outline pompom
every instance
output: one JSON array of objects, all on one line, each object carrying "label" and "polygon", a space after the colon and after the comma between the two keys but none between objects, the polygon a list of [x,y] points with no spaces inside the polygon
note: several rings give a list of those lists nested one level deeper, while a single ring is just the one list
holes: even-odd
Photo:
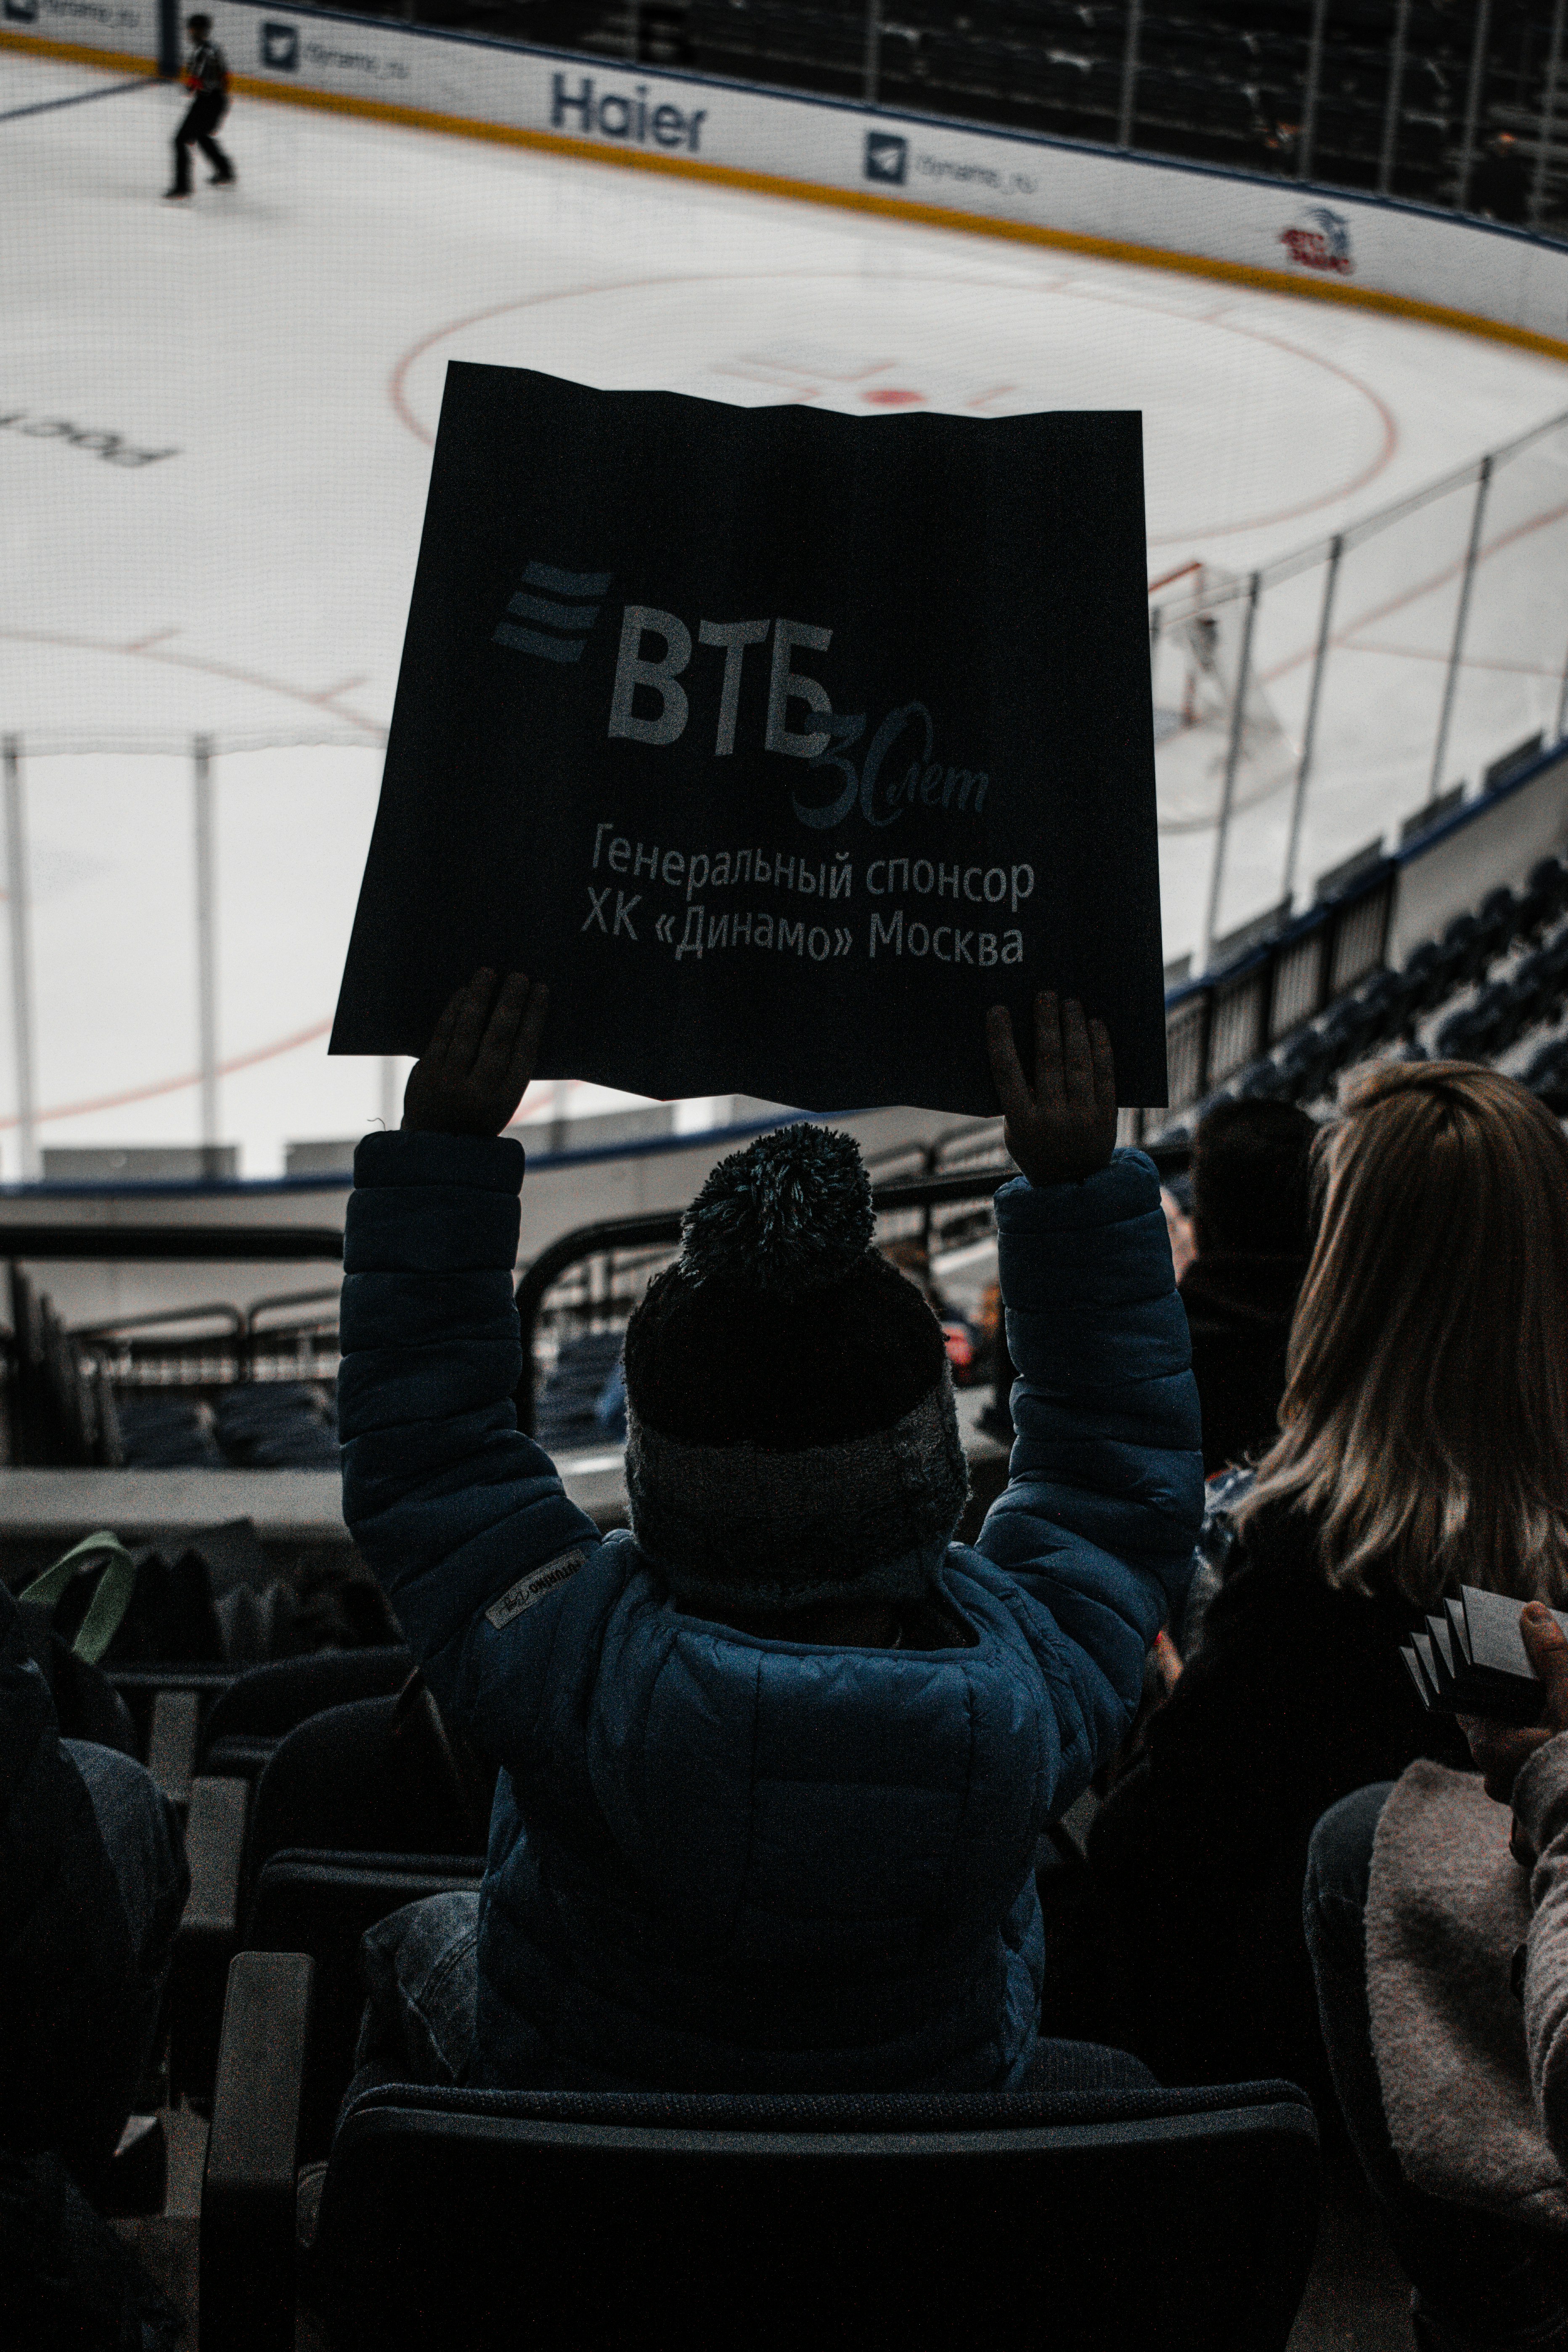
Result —
[{"label": "pompom", "polygon": [[744,1151],[729,1156],[713,1170],[683,1221],[681,1269],[696,1281],[720,1281],[790,1297],[836,1284],[855,1270],[872,1245],[875,1223],[868,1177],[855,1140],[841,1132],[801,1122],[762,1136]]}]

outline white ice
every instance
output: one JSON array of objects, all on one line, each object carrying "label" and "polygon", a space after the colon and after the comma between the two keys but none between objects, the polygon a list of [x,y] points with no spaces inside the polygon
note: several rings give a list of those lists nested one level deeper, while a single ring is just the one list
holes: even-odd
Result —
[{"label": "white ice", "polygon": [[[240,173],[236,190],[163,204],[179,92],[0,50],[0,149],[8,196],[0,270],[0,730],[21,739],[31,856],[41,1138],[59,1144],[193,1140],[198,1122],[189,739],[217,739],[222,1134],[240,1142],[247,1174],[275,1172],[287,1139],[354,1134],[384,1108],[379,1065],[327,1060],[324,1045],[374,808],[446,361],[523,363],[602,384],[665,386],[747,404],[804,399],[869,417],[921,404],[973,414],[1100,404],[1144,411],[1151,577],[1196,558],[1240,572],[1363,515],[1568,406],[1568,373],[1551,360],[1419,322],[242,98],[221,133]],[[1300,872],[1306,880],[1420,801],[1468,508],[1360,555],[1326,702]],[[1458,778],[1553,716],[1568,626],[1562,456],[1499,488],[1498,547],[1484,567],[1447,771]],[[1276,898],[1289,793],[1275,793],[1237,824],[1220,927],[1244,919]],[[1288,738],[1298,740],[1316,604],[1302,586],[1260,624],[1258,661]],[[1199,932],[1213,834],[1207,823],[1162,834],[1166,954],[1190,950]],[[65,425],[154,458],[122,464],[44,426]],[[9,1021],[0,1017],[0,1115],[14,1102]],[[0,1169],[17,1171],[14,1125],[0,1129]]]}]

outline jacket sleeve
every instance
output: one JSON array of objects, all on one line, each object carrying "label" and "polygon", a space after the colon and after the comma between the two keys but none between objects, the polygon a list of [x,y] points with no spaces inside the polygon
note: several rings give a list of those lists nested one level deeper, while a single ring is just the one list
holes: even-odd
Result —
[{"label": "jacket sleeve", "polygon": [[1560,2165],[1568,2169],[1568,1734],[1559,1734],[1536,1751],[1519,1773],[1513,1794],[1514,1813],[1521,1831],[1537,1857],[1531,1881],[1532,1916],[1527,1942],[1523,1993],[1524,2019],[1532,2095],[1549,2144]]},{"label": "jacket sleeve", "polygon": [[367,1137],[358,1147],[345,1234],[339,1409],[345,1522],[386,1595],[443,1710],[490,1749],[495,1704],[513,1724],[541,1686],[568,1584],[601,1542],[593,1520],[569,1501],[549,1456],[517,1429],[513,1396],[522,1366],[513,1288],[524,1153],[514,1139],[393,1132]]},{"label": "jacket sleeve", "polygon": [[1184,1312],[1177,1296],[1156,1170],[1142,1153],[1120,1150],[1106,1170],[1080,1182],[1037,1189],[1021,1178],[997,1194],[1001,1284],[1009,1350],[1019,1373],[1011,1399],[1016,1432],[1008,1486],[989,1512],[976,1549],[1015,1580],[1022,1597],[1024,1624],[1054,1692],[1063,1738],[1063,1802],[1120,1739],[1139,1702],[1145,1654],[1186,1592],[1204,1507],[1199,1417]]}]

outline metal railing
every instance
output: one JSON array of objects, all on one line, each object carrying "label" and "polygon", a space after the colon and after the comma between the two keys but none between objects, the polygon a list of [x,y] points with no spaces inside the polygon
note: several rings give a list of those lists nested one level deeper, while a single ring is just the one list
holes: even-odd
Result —
[{"label": "metal railing", "polygon": [[[1265,1058],[1274,1056],[1274,1080],[1286,1075],[1274,1050],[1295,1033],[1306,1033],[1283,1056],[1286,1064],[1304,1049],[1295,1075],[1323,1074],[1312,1044],[1314,1034],[1344,1066],[1360,1054],[1333,1040],[1333,1019],[1313,1034],[1306,1026],[1337,1005],[1370,1004],[1362,984],[1385,966],[1397,906],[1400,869],[1425,854],[1428,828],[1422,826],[1385,855],[1379,843],[1326,878],[1316,903],[1294,921],[1282,920],[1279,908],[1252,927],[1255,937],[1232,942],[1224,964],[1199,979],[1166,992],[1166,1018],[1169,1109],[1125,1113],[1124,1141],[1152,1139],[1232,1079],[1272,1081]],[[1501,761],[1486,781],[1499,799],[1542,782],[1568,785],[1568,740],[1515,762]],[[1560,861],[1549,856],[1533,865],[1524,892],[1527,932],[1568,904],[1568,889]],[[1479,911],[1468,898],[1429,909],[1435,935],[1427,941],[1406,944],[1404,970],[1437,952],[1439,929],[1446,943],[1455,939],[1456,920]],[[1480,898],[1482,927],[1519,916],[1512,889],[1500,886]],[[1373,1009],[1372,1040],[1414,1034],[1414,1013],[1401,1013],[1385,1026],[1386,996]],[[1432,821],[1445,831],[1457,810],[1458,795],[1448,795]],[[1434,1009],[1418,990],[1417,1013]],[[1363,1034],[1361,1023],[1351,1019],[1352,1038]],[[1314,1076],[1302,1100],[1321,1090]],[[1468,1056],[1471,1045],[1452,1048]]]},{"label": "metal railing", "polygon": [[[195,1072],[204,1171],[212,1178],[227,1172],[220,1143],[221,1013],[219,996],[218,812],[214,763],[220,757],[271,751],[382,750],[386,738],[380,730],[328,728],[291,733],[207,732],[172,736],[166,730],[130,728],[114,730],[37,730],[0,735],[0,830],[4,839],[15,1114],[22,1180],[36,1180],[40,1171],[36,966],[33,935],[34,883],[27,817],[27,770],[40,760],[83,755],[176,757],[188,761],[191,859],[189,870],[195,951],[191,971],[198,1052]],[[396,1124],[395,1057],[385,1057],[382,1065],[381,1111],[386,1125]],[[134,1101],[152,1087],[112,1099]]]},{"label": "metal railing", "polygon": [[[576,1267],[596,1265],[604,1271],[576,1304],[579,1315],[623,1324],[655,1269],[669,1261],[678,1247],[684,1210],[601,1222],[574,1230],[546,1247],[524,1272],[515,1290],[522,1339],[522,1372],[515,1396],[519,1428],[531,1434],[536,1430],[536,1339],[549,1294]],[[1013,1171],[1009,1162],[994,1168],[922,1176],[873,1185],[873,1204],[879,1220],[914,1212],[928,1219],[933,1211],[987,1202]]]},{"label": "metal railing", "polygon": [[1380,856],[1347,880],[1341,894],[1322,899],[1299,919],[1237,957],[1217,973],[1167,996],[1166,1027],[1169,1109],[1139,1114],[1139,1129],[1152,1131],[1193,1107],[1301,1024],[1316,1017],[1384,963],[1396,875],[1393,860]]},{"label": "metal railing", "polygon": [[[258,1377],[258,1341],[254,1320],[262,1309],[322,1297],[321,1292],[256,1302],[247,1315],[224,1302],[140,1313],[68,1329],[24,1271],[24,1265],[48,1262],[181,1263],[342,1261],[342,1232],[324,1228],[188,1225],[78,1226],[40,1223],[0,1227],[0,1255],[7,1264],[12,1329],[1,1339],[9,1459],[34,1464],[119,1466],[124,1462],[115,1402],[116,1388],[159,1386],[226,1388]],[[175,1327],[205,1322],[223,1326],[218,1332],[174,1337]],[[314,1362],[292,1368],[291,1377],[321,1378]]]},{"label": "metal railing", "polygon": [[306,1263],[319,1260],[342,1262],[343,1230],[290,1225],[69,1224],[63,1222],[0,1223],[0,1257],[11,1261],[68,1261],[223,1263],[244,1262]]},{"label": "metal railing", "polygon": [[[1278,857],[1267,927],[1289,910],[1316,836],[1343,835],[1366,803],[1414,835],[1462,795],[1464,770],[1488,782],[1568,733],[1568,412],[1563,412],[1338,531],[1240,575],[1193,562],[1152,587],[1150,649],[1163,829],[1215,831],[1197,965],[1211,970],[1242,950],[1246,929],[1222,936],[1227,867],[1238,829],[1248,830],[1252,869]],[[1343,859],[1317,883],[1319,896],[1335,897],[1342,882]]]}]

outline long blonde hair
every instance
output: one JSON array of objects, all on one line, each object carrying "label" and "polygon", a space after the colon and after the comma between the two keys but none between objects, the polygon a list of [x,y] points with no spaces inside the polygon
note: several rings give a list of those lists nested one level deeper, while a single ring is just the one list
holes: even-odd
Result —
[{"label": "long blonde hair", "polygon": [[1516,1081],[1475,1064],[1439,1062],[1384,1066],[1363,1076],[1315,1149],[1321,1225],[1291,1329],[1279,1434],[1236,1518],[1241,1528],[1268,1503],[1290,1503],[1314,1515],[1322,1570],[1331,1584],[1367,1591],[1373,1561],[1412,1604],[1429,1608],[1462,1582],[1562,1603],[1568,1595],[1568,1139],[1544,1107]]}]

